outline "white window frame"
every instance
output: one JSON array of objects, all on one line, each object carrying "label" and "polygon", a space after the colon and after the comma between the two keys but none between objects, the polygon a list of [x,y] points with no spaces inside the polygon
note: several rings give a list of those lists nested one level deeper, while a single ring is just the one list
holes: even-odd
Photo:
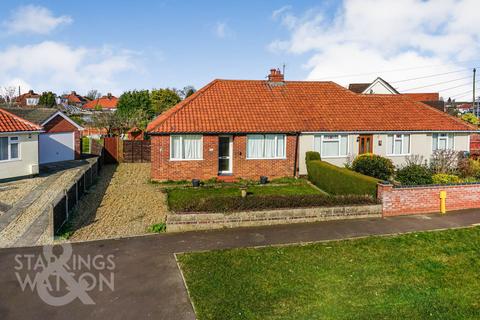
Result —
[{"label": "white window frame", "polygon": [[29,106],[33,106],[38,105],[39,99],[37,98],[27,98],[26,101],[26,105]]},{"label": "white window frame", "polygon": [[[204,160],[203,157],[203,135],[191,134],[184,134],[180,135],[170,135],[170,146],[169,155],[170,161],[197,161]],[[173,145],[172,140],[173,142],[173,137],[180,137],[181,144],[182,146],[182,150],[183,150],[183,138],[187,136],[200,136],[201,138],[200,142],[201,144],[201,151],[200,158],[192,159],[185,159],[184,156],[183,151],[182,152],[182,158],[174,158],[172,157],[173,153]]]},{"label": "white window frame", "polygon": [[[1,136],[0,134],[0,138],[8,138],[7,147],[7,152],[8,154],[7,159],[1,160],[0,159],[0,163],[4,162],[19,161],[21,160],[21,145],[19,136]],[[12,158],[11,155],[11,145],[13,144],[17,144],[17,151],[18,155],[16,158]]]},{"label": "white window frame", "polygon": [[[411,146],[412,138],[410,134],[391,134],[387,135],[387,150],[386,155],[389,156],[404,156],[411,155]],[[393,152],[393,153],[389,151],[391,150],[395,151],[394,144],[395,146],[395,141],[401,141],[401,153],[398,154]],[[410,151],[407,153],[404,152],[405,142],[405,136],[409,135],[408,150]],[[391,144],[390,143],[390,137],[393,137]],[[396,137],[399,136],[401,137]]]},{"label": "white window frame", "polygon": [[[433,133],[432,136],[432,151],[441,150],[455,150],[455,134],[453,133],[443,132],[439,132],[437,133]],[[446,149],[442,149],[438,148],[440,140],[446,140],[445,146],[446,144]],[[449,135],[452,135],[452,146],[449,145]],[[437,139],[437,147],[435,150],[434,147],[434,139]],[[436,134],[436,138],[435,136]]]},{"label": "white window frame", "polygon": [[286,134],[278,134],[272,133],[274,134],[252,134],[255,135],[259,135],[263,136],[264,142],[263,144],[264,148],[263,152],[265,155],[265,139],[266,135],[274,135],[275,137],[274,150],[274,154],[276,155],[278,154],[277,150],[278,146],[278,136],[283,136],[284,140],[284,156],[282,157],[276,157],[278,156],[272,157],[249,157],[248,150],[248,140],[251,135],[247,135],[246,148],[246,159],[249,160],[270,160],[287,159],[287,138]]},{"label": "white window frame", "polygon": [[[348,134],[336,134],[332,133],[334,134],[328,134],[314,135],[314,148],[313,146],[314,151],[319,152],[321,156],[322,160],[324,158],[328,159],[329,158],[347,158],[350,151],[350,138]],[[336,136],[336,138],[332,139],[328,139],[329,142],[338,142],[338,152],[336,156],[327,156],[323,154],[323,145],[325,138],[325,136]],[[347,145],[346,154],[341,154],[341,136],[346,136],[346,143]],[[320,138],[320,144],[319,146],[320,150],[317,150],[316,147],[315,139],[318,139],[316,138]]]}]

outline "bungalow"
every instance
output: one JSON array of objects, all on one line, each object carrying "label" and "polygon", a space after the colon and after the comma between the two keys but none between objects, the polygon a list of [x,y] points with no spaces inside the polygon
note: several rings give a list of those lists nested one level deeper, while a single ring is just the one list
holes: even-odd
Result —
[{"label": "bungalow", "polygon": [[39,170],[38,159],[38,136],[42,129],[39,125],[30,122],[0,108],[0,180],[33,175],[38,174]]},{"label": "bungalow", "polygon": [[82,127],[76,123],[62,112],[53,108],[14,108],[4,109],[8,112],[22,118],[43,128],[44,132],[39,134],[38,141],[39,164],[79,159],[81,154],[81,145],[80,143]]},{"label": "bungalow", "polygon": [[35,93],[33,90],[29,90],[28,92],[20,95],[16,98],[16,105],[20,106],[21,107],[33,107],[38,105],[39,103],[40,98],[40,94]]},{"label": "bungalow", "polygon": [[285,81],[280,71],[272,69],[267,80],[215,80],[152,121],[145,130],[151,137],[151,178],[157,180],[206,179],[227,175],[242,178],[256,179],[261,175],[273,177],[306,175],[305,155],[307,151],[318,151],[325,161],[341,166],[357,155],[370,152],[390,158],[397,165],[403,165],[409,155],[423,155],[427,160],[435,149],[469,150],[469,134],[478,131],[475,127],[404,95],[398,94],[358,94],[332,82],[302,81]]},{"label": "bungalow", "polygon": [[83,105],[82,108],[87,110],[94,111],[115,111],[117,107],[118,98],[114,96],[110,93],[107,94],[107,95],[97,99],[92,100]]}]

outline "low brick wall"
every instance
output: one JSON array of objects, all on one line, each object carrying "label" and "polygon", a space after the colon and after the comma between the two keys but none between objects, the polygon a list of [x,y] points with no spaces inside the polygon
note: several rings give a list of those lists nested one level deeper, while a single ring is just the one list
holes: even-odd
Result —
[{"label": "low brick wall", "polygon": [[173,213],[167,215],[167,232],[171,232],[212,229],[268,225],[298,223],[344,219],[381,217],[382,205],[363,205],[361,206],[323,207],[310,208],[288,209],[281,209],[265,211],[260,211],[240,212],[224,214],[220,213],[199,213],[177,214]]},{"label": "low brick wall", "polygon": [[447,212],[451,210],[457,210],[475,208],[480,208],[480,184],[439,185],[425,186],[399,187],[395,187],[390,184],[379,184],[377,191],[378,198],[382,203],[383,216],[392,216],[427,213],[436,213],[440,212],[440,191],[446,191],[446,206]]}]

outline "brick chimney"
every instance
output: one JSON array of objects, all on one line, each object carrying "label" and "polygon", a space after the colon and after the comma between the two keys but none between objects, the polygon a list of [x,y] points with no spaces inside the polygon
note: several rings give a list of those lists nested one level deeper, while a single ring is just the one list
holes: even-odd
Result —
[{"label": "brick chimney", "polygon": [[272,69],[271,68],[270,73],[268,76],[268,81],[273,82],[283,82],[284,80],[284,76],[281,72],[280,69]]}]

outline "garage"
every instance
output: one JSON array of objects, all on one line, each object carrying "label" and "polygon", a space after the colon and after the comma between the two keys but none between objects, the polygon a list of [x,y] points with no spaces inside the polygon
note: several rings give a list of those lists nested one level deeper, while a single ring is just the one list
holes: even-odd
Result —
[{"label": "garage", "polygon": [[75,138],[73,132],[67,132],[63,133],[44,133],[39,135],[39,163],[42,164],[53,162],[63,161],[75,159]]}]

